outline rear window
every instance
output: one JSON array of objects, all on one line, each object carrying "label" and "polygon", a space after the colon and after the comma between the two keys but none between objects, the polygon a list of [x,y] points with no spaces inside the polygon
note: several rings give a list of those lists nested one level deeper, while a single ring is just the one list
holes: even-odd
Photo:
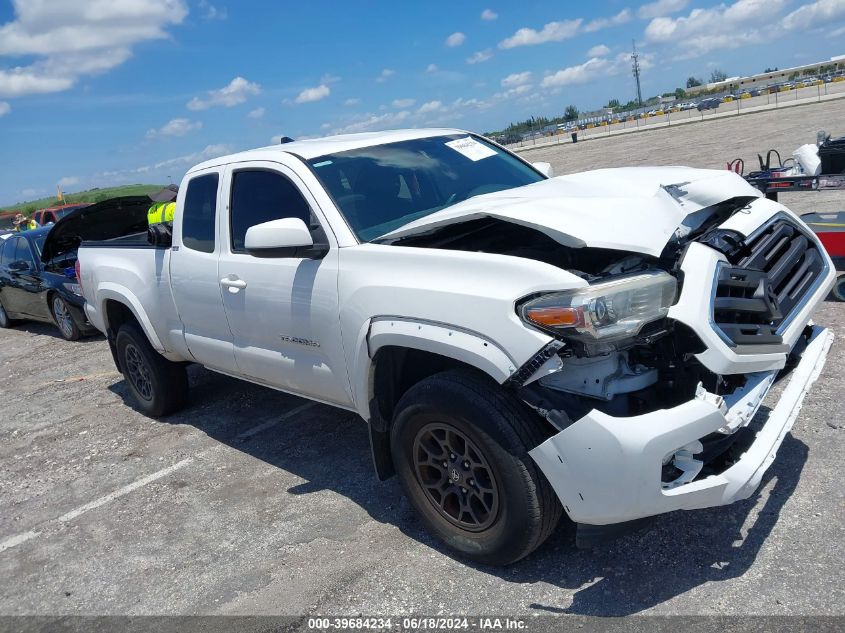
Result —
[{"label": "rear window", "polygon": [[212,253],[215,249],[216,208],[219,176],[215,173],[197,177],[189,181],[184,206],[182,220],[182,243],[187,248],[201,252]]}]

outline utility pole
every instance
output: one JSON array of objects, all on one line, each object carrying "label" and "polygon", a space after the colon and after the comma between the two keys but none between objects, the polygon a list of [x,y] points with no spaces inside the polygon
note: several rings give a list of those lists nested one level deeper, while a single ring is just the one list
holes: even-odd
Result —
[{"label": "utility pole", "polygon": [[632,40],[633,46],[633,52],[631,57],[633,61],[632,64],[632,71],[636,82],[637,92],[637,103],[641,108],[643,104],[641,95],[640,74],[640,67],[638,59],[639,55],[636,49],[636,44],[635,40]]}]

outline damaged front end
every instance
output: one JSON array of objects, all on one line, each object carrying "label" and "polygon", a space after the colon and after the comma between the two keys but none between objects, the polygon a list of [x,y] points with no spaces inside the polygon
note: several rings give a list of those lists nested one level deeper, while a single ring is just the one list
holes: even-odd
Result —
[{"label": "damaged front end", "polygon": [[[553,486],[570,517],[579,524],[579,544],[590,544],[659,513],[727,504],[751,496],[797,416],[804,396],[822,369],[833,336],[827,329],[807,325],[812,308],[825,297],[833,278],[832,266],[814,236],[786,213],[774,212],[748,236],[706,222],[685,238],[667,246],[664,256],[639,273],[610,276],[578,291],[526,297],[516,305],[523,322],[553,334],[556,338],[513,376],[509,385],[559,432],[530,452]],[[754,419],[775,381],[783,376],[790,370],[793,377],[765,420]]]}]

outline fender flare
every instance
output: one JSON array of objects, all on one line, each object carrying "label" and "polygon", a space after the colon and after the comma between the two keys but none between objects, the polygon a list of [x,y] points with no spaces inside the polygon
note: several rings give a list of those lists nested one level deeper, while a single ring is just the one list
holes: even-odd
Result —
[{"label": "fender flare", "polygon": [[381,316],[373,318],[362,327],[358,338],[356,368],[354,375],[359,378],[354,385],[356,408],[365,420],[370,420],[370,402],[373,364],[372,360],[379,349],[389,346],[409,348],[437,354],[460,361],[483,372],[502,385],[519,367],[499,345],[478,333],[443,323],[405,317]]},{"label": "fender flare", "polygon": [[107,301],[113,300],[124,305],[130,310],[154,349],[163,354],[167,351],[158,336],[140,301],[130,290],[123,286],[109,282],[103,282],[97,290],[96,299],[99,310],[106,328],[110,328],[108,321],[108,314],[105,308]]}]

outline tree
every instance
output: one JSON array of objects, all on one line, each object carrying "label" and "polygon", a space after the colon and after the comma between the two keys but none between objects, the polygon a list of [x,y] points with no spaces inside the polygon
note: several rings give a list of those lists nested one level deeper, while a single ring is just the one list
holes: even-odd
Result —
[{"label": "tree", "polygon": [[799,73],[797,71],[792,73],[791,73],[788,78],[789,81],[793,81],[797,79],[799,77]]},{"label": "tree", "polygon": [[695,87],[701,86],[703,82],[699,79],[691,75],[686,82],[686,87],[687,89]]},{"label": "tree", "polygon": [[727,74],[723,71],[719,69],[715,69],[711,72],[710,83],[714,83],[721,82],[727,79]]},{"label": "tree", "polygon": [[766,73],[770,73],[779,71],[777,67],[772,68],[768,67],[762,72]]},{"label": "tree", "polygon": [[618,99],[612,98],[614,99],[610,99],[605,107],[607,108],[618,109],[621,105]]},{"label": "tree", "polygon": [[677,99],[682,99],[686,97],[686,91],[682,88],[677,88],[674,92],[674,97]]},{"label": "tree", "polygon": [[579,115],[579,111],[576,106],[572,105],[568,105],[565,110],[564,115],[564,119],[568,122],[577,120]]}]

